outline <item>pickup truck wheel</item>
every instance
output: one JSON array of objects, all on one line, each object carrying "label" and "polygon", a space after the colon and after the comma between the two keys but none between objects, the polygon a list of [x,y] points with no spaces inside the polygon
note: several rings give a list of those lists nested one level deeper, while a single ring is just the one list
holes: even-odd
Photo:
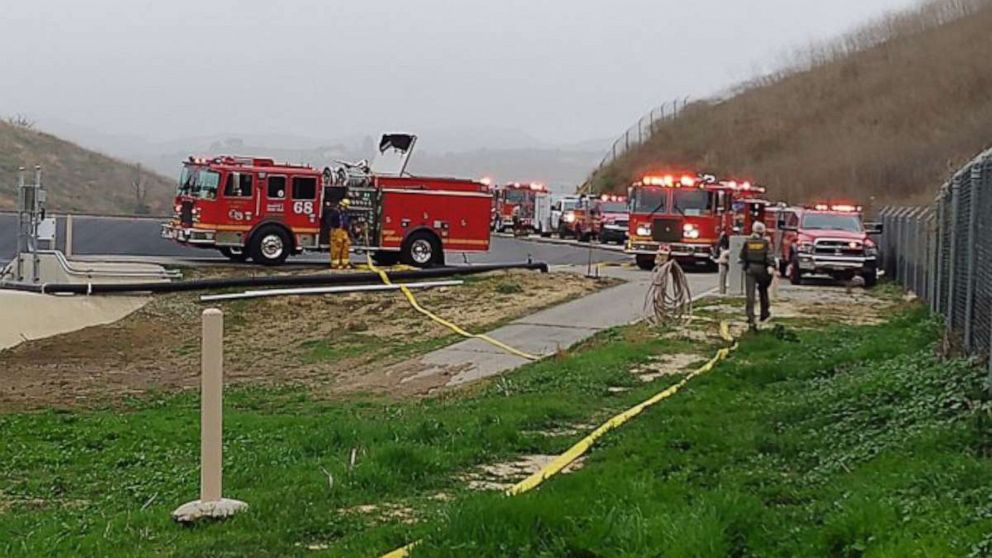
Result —
[{"label": "pickup truck wheel", "polygon": [[654,270],[655,266],[655,261],[656,259],[654,255],[644,255],[640,254],[635,256],[637,266],[641,269],[646,271],[650,271]]},{"label": "pickup truck wheel", "polygon": [[252,260],[256,263],[268,266],[274,266],[282,264],[288,256],[292,247],[289,235],[281,226],[269,225],[261,228],[251,236],[250,251]]},{"label": "pickup truck wheel", "polygon": [[790,264],[789,269],[789,275],[790,283],[794,285],[802,285],[803,282],[802,273],[798,265],[797,259],[793,257]]},{"label": "pickup truck wheel", "polygon": [[877,271],[870,271],[862,274],[865,284],[865,288],[871,288],[877,285]]},{"label": "pickup truck wheel", "polygon": [[248,260],[248,255],[245,250],[241,248],[221,247],[218,252],[233,262],[242,263]]},{"label": "pickup truck wheel", "polygon": [[415,267],[424,268],[436,265],[443,265],[444,259],[442,248],[440,242],[434,234],[425,231],[421,231],[410,235],[404,243],[401,253],[401,260],[402,262]]}]

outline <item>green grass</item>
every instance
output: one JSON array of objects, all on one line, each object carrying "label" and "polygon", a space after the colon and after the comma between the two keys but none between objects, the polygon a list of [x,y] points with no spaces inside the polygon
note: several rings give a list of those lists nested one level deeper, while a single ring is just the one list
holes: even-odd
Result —
[{"label": "green grass", "polygon": [[555,481],[536,492],[512,499],[482,494],[453,504],[442,523],[432,526],[415,556],[839,556],[987,556],[992,549],[992,468],[988,401],[979,389],[985,372],[962,361],[935,363],[930,346],[936,332],[917,310],[882,327],[833,329],[809,335],[749,338],[733,358],[712,374],[701,378],[689,391],[647,413],[599,446],[583,470]]},{"label": "green grass", "polygon": [[[340,401],[315,400],[295,389],[230,389],[225,396],[225,494],[249,502],[251,511],[224,524],[185,528],[172,523],[168,514],[181,503],[196,497],[198,477],[198,401],[195,395],[156,396],[126,401],[124,409],[0,414],[0,554],[27,556],[120,556],[162,554],[189,556],[285,556],[314,554],[297,544],[329,543],[336,554],[361,555],[402,543],[411,534],[410,527],[340,510],[364,504],[384,502],[414,506],[427,525],[436,521],[446,504],[430,498],[440,492],[457,496],[466,492],[456,475],[478,464],[527,453],[562,452],[572,440],[541,435],[539,430],[584,422],[632,404],[661,385],[641,386],[626,370],[652,353],[665,351],[669,342],[648,337],[625,343],[626,332],[610,331],[586,344],[594,349],[568,358],[539,363],[502,382],[428,400],[401,402],[369,397]],[[607,388],[621,384],[637,388],[630,392],[612,395]],[[351,449],[357,449],[357,464],[351,469],[348,464]]]},{"label": "green grass", "polygon": [[[197,495],[198,402],[194,395],[146,397],[114,410],[0,414],[0,554],[22,556],[373,556],[420,537],[425,540],[414,556],[935,556],[981,554],[992,546],[992,471],[990,430],[977,388],[982,373],[961,361],[935,363],[930,349],[937,329],[917,310],[902,314],[885,326],[749,336],[729,361],[602,441],[580,471],[551,480],[536,491],[513,499],[467,491],[457,476],[476,465],[524,455],[562,452],[581,435],[549,437],[539,431],[599,420],[656,392],[676,377],[644,385],[626,371],[653,353],[686,350],[687,340],[662,340],[642,327],[606,332],[567,355],[533,365],[499,382],[425,400],[400,402],[371,397],[321,402],[298,390],[244,389],[228,391],[225,414],[225,495],[248,501],[252,510],[225,523],[185,528],[170,522],[170,510]],[[346,511],[358,505],[379,503],[413,508],[418,524]],[[629,386],[629,392],[610,393],[609,386]],[[348,466],[352,448],[358,450],[355,467]],[[328,545],[325,551],[307,550],[309,544]],[[434,498],[439,492],[453,497],[449,503]],[[707,355],[715,347],[694,347]]]}]

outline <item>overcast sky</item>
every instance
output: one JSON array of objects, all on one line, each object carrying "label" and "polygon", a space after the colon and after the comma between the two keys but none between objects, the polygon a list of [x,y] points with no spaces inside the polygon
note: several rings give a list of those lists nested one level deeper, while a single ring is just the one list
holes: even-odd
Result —
[{"label": "overcast sky", "polygon": [[553,144],[615,136],[654,105],[676,97],[710,95],[781,62],[790,50],[840,33],[883,12],[916,4],[914,0],[145,0],[5,0],[0,13],[0,114],[24,113],[40,121],[56,119],[110,133],[139,135],[155,140],[222,133],[277,133],[325,138],[392,130],[454,129],[488,127],[516,128]]}]

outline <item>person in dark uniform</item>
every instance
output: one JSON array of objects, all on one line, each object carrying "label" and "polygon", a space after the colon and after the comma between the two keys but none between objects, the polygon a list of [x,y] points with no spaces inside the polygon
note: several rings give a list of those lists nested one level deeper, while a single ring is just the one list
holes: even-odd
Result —
[{"label": "person in dark uniform", "polygon": [[751,236],[747,238],[742,248],[739,259],[744,268],[745,278],[746,312],[749,326],[752,330],[756,328],[755,314],[754,309],[756,288],[760,299],[760,320],[763,322],[770,318],[769,297],[768,289],[773,279],[774,267],[774,260],[770,242],[765,235],[766,229],[765,225],[760,221],[753,224]]}]

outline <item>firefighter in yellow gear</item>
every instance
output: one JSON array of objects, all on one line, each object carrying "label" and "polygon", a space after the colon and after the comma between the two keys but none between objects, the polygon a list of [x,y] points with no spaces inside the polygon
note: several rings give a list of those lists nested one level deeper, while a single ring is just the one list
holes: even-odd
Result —
[{"label": "firefighter in yellow gear", "polygon": [[329,218],[330,230],[330,263],[332,269],[345,269],[350,267],[350,257],[351,239],[348,231],[349,227],[347,210],[350,204],[349,200],[345,198],[331,209]]}]

